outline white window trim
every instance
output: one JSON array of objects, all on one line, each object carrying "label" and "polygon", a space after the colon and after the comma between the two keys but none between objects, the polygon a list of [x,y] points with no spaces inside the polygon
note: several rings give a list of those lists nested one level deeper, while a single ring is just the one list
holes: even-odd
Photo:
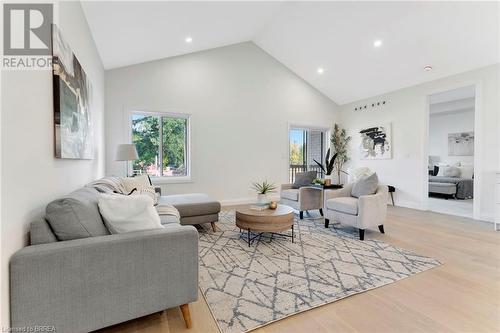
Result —
[{"label": "white window trim", "polygon": [[[153,184],[183,183],[190,183],[194,181],[192,180],[191,167],[192,163],[191,158],[191,114],[185,113],[172,112],[160,111],[148,111],[138,110],[134,109],[127,112],[127,125],[128,129],[127,131],[128,137],[127,139],[129,143],[132,143],[132,118],[133,114],[139,114],[153,116],[169,117],[178,118],[182,118],[187,120],[186,146],[187,150],[186,154],[187,174],[186,176],[172,176],[150,177]],[[132,170],[132,161],[129,162],[129,170]],[[162,149],[162,144],[160,139],[160,145],[159,149]]]}]

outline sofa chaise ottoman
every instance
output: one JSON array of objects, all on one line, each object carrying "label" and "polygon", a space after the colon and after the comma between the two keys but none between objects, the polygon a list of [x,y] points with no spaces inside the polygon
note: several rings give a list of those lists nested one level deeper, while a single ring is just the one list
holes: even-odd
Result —
[{"label": "sofa chaise ottoman", "polygon": [[216,231],[215,221],[217,223],[221,206],[219,202],[212,199],[206,194],[200,193],[194,193],[190,194],[166,195],[158,197],[158,205],[166,204],[174,206],[179,211],[180,217],[180,225],[192,225],[210,223],[214,232]]}]

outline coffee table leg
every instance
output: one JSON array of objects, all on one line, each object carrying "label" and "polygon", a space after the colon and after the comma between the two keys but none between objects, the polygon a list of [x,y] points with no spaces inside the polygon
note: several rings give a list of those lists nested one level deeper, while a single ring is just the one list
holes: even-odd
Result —
[{"label": "coffee table leg", "polygon": [[248,239],[247,237],[248,241],[248,247],[250,247],[250,229],[247,230],[248,234],[247,232]]},{"label": "coffee table leg", "polygon": [[292,223],[292,243],[294,243],[294,227]]}]

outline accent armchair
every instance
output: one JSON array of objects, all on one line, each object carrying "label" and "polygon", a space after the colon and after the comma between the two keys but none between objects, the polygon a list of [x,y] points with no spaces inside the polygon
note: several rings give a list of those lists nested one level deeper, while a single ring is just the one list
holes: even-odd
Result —
[{"label": "accent armchair", "polygon": [[384,185],[379,185],[375,194],[371,195],[363,195],[358,198],[350,196],[353,184],[347,184],[344,188],[336,190],[324,190],[325,227],[328,228],[330,220],[354,227],[359,229],[359,236],[360,240],[364,240],[364,235],[365,229],[377,226],[381,233],[384,233],[384,224],[387,213],[388,187]]},{"label": "accent armchair", "polygon": [[299,211],[300,219],[303,219],[303,212],[305,211],[318,209],[321,215],[323,216],[323,188],[318,188],[306,186],[295,189],[293,188],[293,184],[282,184],[281,187],[280,199],[280,203],[290,206],[295,209]]}]

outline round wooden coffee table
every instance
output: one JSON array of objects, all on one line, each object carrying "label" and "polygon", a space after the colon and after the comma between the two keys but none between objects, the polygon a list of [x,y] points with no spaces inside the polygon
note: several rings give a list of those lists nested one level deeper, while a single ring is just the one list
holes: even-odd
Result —
[{"label": "round wooden coffee table", "polygon": [[[239,228],[247,231],[248,247],[255,238],[260,236],[264,233],[271,233],[271,240],[274,234],[276,234],[283,236],[291,237],[294,243],[294,232],[293,228],[294,218],[294,211],[291,207],[284,205],[280,205],[274,210],[268,209],[260,211],[251,209],[250,206],[236,210],[236,224]],[[281,234],[278,233],[291,229],[291,235]],[[258,234],[251,237],[251,233]]]}]

